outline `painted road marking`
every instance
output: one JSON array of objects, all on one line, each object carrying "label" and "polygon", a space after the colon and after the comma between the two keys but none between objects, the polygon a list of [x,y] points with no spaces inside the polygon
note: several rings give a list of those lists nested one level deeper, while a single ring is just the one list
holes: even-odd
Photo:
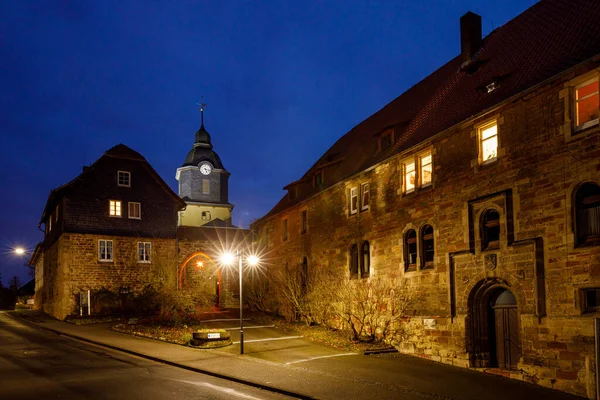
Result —
[{"label": "painted road marking", "polygon": [[[263,326],[244,326],[244,329],[248,329],[265,328],[272,328],[275,326],[273,325],[267,325]],[[226,331],[236,330],[240,330],[240,327],[236,327],[232,328],[225,328]]]},{"label": "painted road marking", "polygon": [[186,383],[198,386],[204,386],[220,392],[226,393],[229,395],[241,398],[253,400],[261,400],[260,398],[256,397],[246,394],[240,392],[233,389],[220,386],[211,384],[206,382],[197,382],[181,380],[177,380],[180,382]]},{"label": "painted road marking", "polygon": [[345,353],[341,354],[337,354],[321,356],[313,357],[305,359],[303,359],[295,361],[287,362],[286,365],[310,361],[317,359],[321,359],[328,358],[344,356],[358,355],[360,353]]},{"label": "painted road marking", "polygon": [[[286,336],[288,337],[268,338],[262,339],[248,340],[244,340],[244,343],[258,342],[271,341],[283,340],[294,339],[303,338],[303,336]],[[238,341],[236,342],[232,342],[232,344],[239,344],[240,342]]]}]

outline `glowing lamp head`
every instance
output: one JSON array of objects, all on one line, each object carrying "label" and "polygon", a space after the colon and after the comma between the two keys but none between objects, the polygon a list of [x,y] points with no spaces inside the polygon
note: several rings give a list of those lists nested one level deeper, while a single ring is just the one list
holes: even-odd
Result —
[{"label": "glowing lamp head", "polygon": [[248,257],[247,261],[250,266],[256,266],[259,262],[260,261],[258,257],[254,255],[252,255]]},{"label": "glowing lamp head", "polygon": [[220,258],[221,262],[226,265],[231,265],[233,264],[235,260],[235,256],[231,253],[224,253]]},{"label": "glowing lamp head", "polygon": [[197,261],[196,265],[198,269],[199,268],[203,268],[204,266],[204,262],[202,261]]},{"label": "glowing lamp head", "polygon": [[14,251],[17,255],[21,255],[25,254],[25,249],[21,247],[18,247],[14,249]]}]

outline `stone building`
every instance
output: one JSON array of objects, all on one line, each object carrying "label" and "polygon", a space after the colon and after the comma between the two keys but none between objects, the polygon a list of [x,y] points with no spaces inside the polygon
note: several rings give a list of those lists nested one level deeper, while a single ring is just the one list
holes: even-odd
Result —
[{"label": "stone building", "polygon": [[485,369],[591,398],[596,396],[595,377],[594,317],[600,317],[600,127],[599,123],[600,11],[597,2],[585,0],[543,0],[482,38],[480,16],[469,12],[460,19],[461,53],[341,137],[296,181],[283,188],[288,191],[272,210],[252,225],[265,247],[273,269],[296,263],[316,277],[328,270],[336,271],[339,281],[355,280],[358,284],[380,277],[405,285],[420,302],[406,322],[410,334],[396,341],[399,351],[452,365]]},{"label": "stone building", "polygon": [[148,285],[151,274],[162,268],[177,269],[177,289],[193,289],[196,294],[203,293],[207,299],[212,297],[216,306],[235,305],[234,292],[229,286],[235,287],[236,275],[227,270],[221,271],[218,259],[221,254],[245,245],[248,232],[231,225],[231,212],[233,205],[228,202],[228,173],[212,147],[210,136],[202,124],[195,136],[195,142],[182,167],[178,168],[176,177],[179,182],[179,196],[173,192],[142,155],[121,144],[110,149],[72,181],[50,192],[40,223],[45,233],[44,241],[37,245],[28,263],[36,268],[36,307],[60,319],[76,314],[82,315],[103,313],[109,311],[100,307],[100,297],[109,298],[118,308],[120,293],[128,298],[141,294]]}]

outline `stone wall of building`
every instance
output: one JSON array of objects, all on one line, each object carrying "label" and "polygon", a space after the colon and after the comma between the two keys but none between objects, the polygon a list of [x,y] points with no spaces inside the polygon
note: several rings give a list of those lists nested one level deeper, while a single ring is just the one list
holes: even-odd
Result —
[{"label": "stone wall of building", "polygon": [[[312,271],[335,270],[341,279],[349,279],[349,247],[368,241],[370,245],[371,276],[402,276],[422,303],[409,323],[415,333],[398,345],[402,351],[454,365],[486,367],[489,362],[474,342],[487,340],[473,334],[472,317],[479,306],[474,304],[479,289],[509,289],[517,299],[521,356],[513,376],[583,396],[594,397],[593,314],[584,314],[581,302],[581,288],[600,287],[600,246],[574,246],[573,197],[578,185],[587,181],[600,183],[600,130],[598,126],[574,135],[570,131],[571,99],[568,88],[595,72],[578,71],[535,89],[489,112],[457,125],[398,155],[326,189],[298,205],[253,224],[272,268],[280,268],[287,263],[300,263],[305,256]],[[405,272],[404,235],[410,228],[419,231],[427,223],[434,228],[435,255],[432,268]],[[433,156],[433,180],[430,186],[405,194],[402,185],[402,162],[430,149]],[[497,121],[499,148],[497,161],[483,165],[478,158],[477,126],[492,120]],[[500,214],[500,242],[497,248],[484,250],[481,234],[482,215],[492,208]],[[368,210],[350,214],[349,189],[369,183],[371,199]],[[308,211],[308,230],[301,234],[302,210]],[[284,234],[283,219],[287,219],[287,240]],[[421,251],[416,265],[421,265]]]}]

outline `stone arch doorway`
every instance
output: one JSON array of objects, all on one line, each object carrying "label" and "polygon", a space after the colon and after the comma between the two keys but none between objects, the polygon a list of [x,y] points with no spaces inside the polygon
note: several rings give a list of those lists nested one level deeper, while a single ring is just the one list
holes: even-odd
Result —
[{"label": "stone arch doorway", "polygon": [[503,282],[498,280],[482,281],[476,285],[469,296],[469,313],[467,321],[468,336],[467,345],[471,366],[484,368],[495,367],[509,369],[516,369],[521,353],[521,344],[519,332],[519,313],[516,298],[508,286]]}]

